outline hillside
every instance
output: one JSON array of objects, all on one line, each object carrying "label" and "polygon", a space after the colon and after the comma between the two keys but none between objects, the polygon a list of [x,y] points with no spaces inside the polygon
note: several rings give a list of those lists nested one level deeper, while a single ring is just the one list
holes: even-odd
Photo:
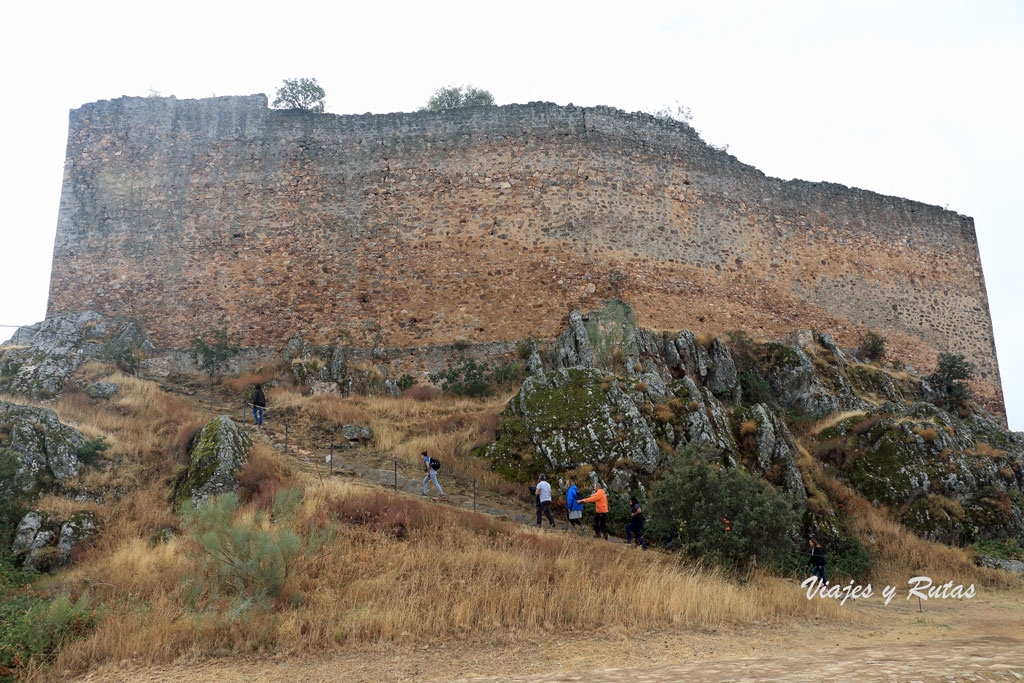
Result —
[{"label": "hillside", "polygon": [[[801,553],[811,535],[826,545],[832,580],[899,584],[916,575],[977,586],[986,601],[1006,602],[1018,614],[1020,544],[1024,541],[1024,437],[1007,431],[968,397],[907,371],[858,360],[822,334],[806,334],[789,345],[756,342],[743,335],[706,339],[685,331],[655,333],[637,326],[629,306],[613,300],[598,312],[570,314],[568,328],[554,340],[525,340],[510,356],[483,370],[454,357],[442,382],[449,392],[416,385],[403,394],[372,364],[351,362],[343,351],[294,342],[276,363],[241,371],[245,350],[237,352],[235,371],[212,389],[202,375],[166,371],[139,325],[86,313],[52,319],[0,351],[0,444],[5,534],[3,660],[7,673],[59,678],[79,673],[230,657],[306,657],[389,650],[411,657],[420,647],[463,647],[479,657],[537,636],[601,644],[663,637],[675,648],[702,641],[710,630],[740,640],[760,629],[805,629],[821,620],[847,636],[886,620],[882,613],[805,597],[798,584],[806,572]],[[612,494],[613,535],[622,533],[622,494],[633,493],[647,504],[651,530],[666,520],[656,504],[673,466],[696,451],[699,466],[764,482],[764,496],[782,496],[797,522],[772,542],[788,549],[786,562],[719,566],[693,554],[684,530],[668,545],[682,550],[637,549],[564,531],[565,478],[602,485]],[[534,505],[525,485],[543,472],[553,484],[559,528],[529,528]],[[419,496],[421,450],[440,457],[447,502]],[[266,385],[269,409],[264,429],[254,429],[243,403],[254,382]],[[454,395],[478,378],[484,383],[480,399]]]}]

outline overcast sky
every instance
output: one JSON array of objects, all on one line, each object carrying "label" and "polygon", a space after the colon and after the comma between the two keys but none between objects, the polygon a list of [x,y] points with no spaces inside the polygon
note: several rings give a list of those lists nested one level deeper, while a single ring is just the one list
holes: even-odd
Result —
[{"label": "overcast sky", "polygon": [[499,104],[538,100],[648,111],[678,104],[692,108],[694,125],[706,139],[774,177],[832,181],[943,206],[975,218],[990,302],[1011,428],[1024,430],[1024,307],[1020,290],[1024,238],[1021,228],[1024,146],[1024,3],[1011,1],[937,2],[772,2],[570,3],[546,2],[398,3],[235,3],[205,2],[146,3],[136,2],[18,3],[6,8],[0,52],[6,78],[1,114],[0,324],[28,324],[43,319],[66,141],[68,110],[96,100],[158,92],[183,98],[274,92],[283,77],[316,77],[328,93],[327,110],[339,114],[415,110],[437,86],[468,83],[491,90]]}]

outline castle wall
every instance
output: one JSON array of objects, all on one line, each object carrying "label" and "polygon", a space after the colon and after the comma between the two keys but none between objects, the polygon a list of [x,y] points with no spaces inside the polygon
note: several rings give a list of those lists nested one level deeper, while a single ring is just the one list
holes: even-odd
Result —
[{"label": "castle wall", "polygon": [[932,206],[832,184],[776,180],[703,143],[687,126],[604,108],[578,108],[539,103],[436,113],[342,116],[267,109],[265,96],[203,99],[129,98],[91,103],[72,112],[47,314],[89,308],[138,317],[158,344],[183,345],[194,336],[224,324],[251,345],[279,346],[296,333],[315,343],[413,346],[555,335],[571,307],[589,308],[615,292],[632,303],[642,324],[655,329],[745,330],[758,337],[783,337],[796,328],[825,329],[849,347],[870,327],[889,337],[891,349],[921,369],[930,368],[939,349],[962,353],[979,365],[982,394],[1001,411],[1001,388],[983,277],[972,219]]}]

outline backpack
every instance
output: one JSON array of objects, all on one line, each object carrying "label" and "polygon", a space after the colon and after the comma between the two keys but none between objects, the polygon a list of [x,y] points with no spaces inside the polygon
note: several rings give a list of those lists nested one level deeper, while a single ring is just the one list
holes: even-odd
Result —
[{"label": "backpack", "polygon": [[429,463],[430,468],[436,471],[440,470],[441,465],[440,461],[435,458],[431,457]]}]

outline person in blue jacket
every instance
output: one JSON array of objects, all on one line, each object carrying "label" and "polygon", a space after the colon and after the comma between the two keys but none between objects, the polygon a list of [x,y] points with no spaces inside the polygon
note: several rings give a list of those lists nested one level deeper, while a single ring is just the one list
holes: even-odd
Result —
[{"label": "person in blue jacket", "polygon": [[578,500],[578,490],[574,480],[570,478],[568,482],[570,486],[567,492],[567,507],[570,530],[574,530],[574,527],[579,527],[580,533],[585,533],[581,521],[583,506]]}]

